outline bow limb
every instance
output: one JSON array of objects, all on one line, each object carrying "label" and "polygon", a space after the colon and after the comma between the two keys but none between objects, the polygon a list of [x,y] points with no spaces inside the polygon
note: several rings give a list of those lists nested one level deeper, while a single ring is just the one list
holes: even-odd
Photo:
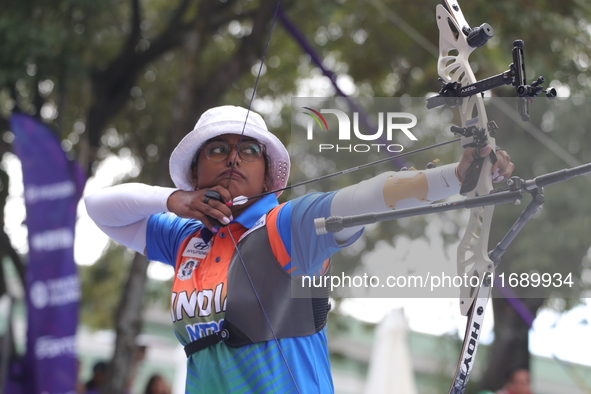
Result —
[{"label": "bow limb", "polygon": [[[454,394],[463,394],[465,390],[474,362],[485,311],[491,291],[490,281],[494,276],[494,265],[488,255],[488,242],[494,207],[488,206],[471,209],[469,222],[458,247],[457,258],[457,275],[464,278],[463,285],[460,289],[460,308],[462,315],[468,316],[462,351],[449,393]],[[456,0],[443,0],[444,5],[438,5],[436,9],[437,22],[440,33],[438,72],[443,84],[460,88],[477,82],[468,59],[475,46],[469,45],[468,36],[471,30],[464,17]],[[453,102],[459,108],[461,128],[455,128],[462,136],[461,141],[462,147],[473,146],[477,149],[488,144],[495,148],[495,141],[489,134],[487,117],[483,98],[479,93]],[[462,193],[469,197],[482,196],[490,193],[492,189],[492,154],[488,157],[475,159],[462,184]],[[473,277],[479,280],[473,282]]]},{"label": "bow limb", "polygon": [[[456,1],[452,0],[444,0],[448,8],[438,4],[436,14],[440,35],[440,41],[438,67],[438,73],[444,83],[457,82],[464,86],[477,82],[468,60],[470,54],[475,48],[469,45],[464,30],[469,27]],[[494,206],[471,208],[469,223],[458,248],[458,275],[463,278],[479,277],[478,283],[483,283],[485,277],[490,278],[494,271],[494,266],[488,256],[488,241]],[[483,133],[483,137],[463,136],[461,142],[463,147],[470,146],[482,147],[487,144],[495,148],[495,140],[490,135],[488,129],[488,122],[483,100],[480,94],[463,98],[459,107],[462,128],[475,126]],[[480,166],[478,180],[475,188],[466,195],[470,197],[488,194],[492,189],[492,161],[485,157]],[[462,315],[467,315],[479,292],[479,286],[465,286],[460,289],[460,307]]]}]

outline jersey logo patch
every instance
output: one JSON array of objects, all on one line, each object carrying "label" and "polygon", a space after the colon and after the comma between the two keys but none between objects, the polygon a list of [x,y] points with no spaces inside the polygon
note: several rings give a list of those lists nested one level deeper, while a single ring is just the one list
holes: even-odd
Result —
[{"label": "jersey logo patch", "polygon": [[199,263],[199,260],[193,259],[189,259],[181,264],[178,271],[177,277],[181,280],[183,281],[191,278],[194,270],[198,267]]},{"label": "jersey logo patch", "polygon": [[205,243],[202,238],[194,237],[188,243],[185,249],[182,254],[182,257],[192,257],[202,259],[207,255],[209,251],[211,246],[209,243]]},{"label": "jersey logo patch", "polygon": [[258,220],[253,226],[252,228],[251,228],[243,234],[240,238],[238,242],[239,242],[249,234],[255,230],[259,228],[264,226],[266,223],[266,219],[267,215],[266,214],[262,216]]}]

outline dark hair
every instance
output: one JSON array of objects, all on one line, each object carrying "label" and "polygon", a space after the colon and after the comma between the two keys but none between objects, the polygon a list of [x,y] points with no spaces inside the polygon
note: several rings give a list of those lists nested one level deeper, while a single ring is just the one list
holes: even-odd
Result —
[{"label": "dark hair", "polygon": [[152,394],[154,389],[154,386],[158,380],[163,380],[164,382],[164,378],[161,375],[157,374],[153,374],[149,379],[146,385],[145,392],[143,393],[148,394]]},{"label": "dark hair", "polygon": [[100,362],[96,362],[93,367],[93,372],[106,372],[107,370],[108,365],[107,363],[103,361],[98,361]]},{"label": "dark hair", "polygon": [[197,150],[192,161],[191,160],[191,164],[190,168],[192,174],[197,167],[198,163],[198,158],[201,151],[201,146],[200,149]]},{"label": "dark hair", "polygon": [[94,379],[96,379],[96,375],[100,373],[105,373],[107,372],[108,364],[103,361],[99,361],[94,364],[92,369],[93,373],[93,376],[86,382],[85,386],[87,390],[91,390],[97,388],[98,386],[98,382]]},{"label": "dark hair", "polygon": [[270,173],[271,159],[267,154],[265,150],[263,154],[265,166],[265,178],[264,182],[266,187],[267,185],[269,188],[271,184],[273,180],[272,174]]},{"label": "dark hair", "polygon": [[527,371],[529,374],[529,368],[522,366],[518,366],[516,367],[511,368],[506,372],[505,377],[505,382],[512,382],[514,377],[515,373],[522,370]]}]

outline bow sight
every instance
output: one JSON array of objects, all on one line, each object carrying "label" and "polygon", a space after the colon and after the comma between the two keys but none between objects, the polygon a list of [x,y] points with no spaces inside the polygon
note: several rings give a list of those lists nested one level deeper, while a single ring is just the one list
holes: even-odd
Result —
[{"label": "bow sight", "polygon": [[[514,40],[513,45],[513,62],[506,71],[499,74],[465,86],[456,81],[448,82],[439,79],[442,85],[438,95],[427,99],[427,108],[431,109],[443,105],[447,105],[451,107],[456,107],[461,105],[464,97],[472,96],[503,85],[511,85],[515,87],[517,96],[521,98],[518,102],[518,111],[524,121],[530,121],[528,104],[541,93],[545,93],[547,97],[552,99],[556,97],[556,90],[551,87],[544,89],[541,85],[546,81],[541,75],[529,85],[526,82],[526,75],[524,57],[524,40]],[[474,48],[482,46],[494,35],[493,29],[485,22],[481,26],[471,29],[467,25],[462,28],[462,34],[466,34],[468,44]]]}]

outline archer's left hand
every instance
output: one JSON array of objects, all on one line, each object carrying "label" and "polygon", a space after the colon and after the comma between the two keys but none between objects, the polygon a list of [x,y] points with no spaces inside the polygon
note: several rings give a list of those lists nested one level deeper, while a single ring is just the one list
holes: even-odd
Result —
[{"label": "archer's left hand", "polygon": [[[511,161],[511,159],[507,152],[503,150],[496,151],[497,160],[492,167],[492,174],[493,182],[497,183],[506,180],[511,176],[515,166]],[[474,148],[465,148],[457,168],[457,175],[460,182],[464,180],[469,167],[474,160],[473,155]],[[488,145],[487,146],[480,148],[479,154],[483,157],[488,156],[492,150],[492,146]]]}]

